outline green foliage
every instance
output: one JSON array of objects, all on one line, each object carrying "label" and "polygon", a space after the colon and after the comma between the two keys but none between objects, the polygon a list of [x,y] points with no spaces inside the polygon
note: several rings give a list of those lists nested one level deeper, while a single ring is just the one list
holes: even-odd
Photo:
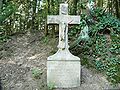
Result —
[{"label": "green foliage", "polygon": [[48,84],[48,90],[53,90],[55,88],[55,84],[51,82]]},{"label": "green foliage", "polygon": [[86,9],[86,4],[82,1],[83,2],[78,2],[78,7],[81,9]]},{"label": "green foliage", "polygon": [[[72,26],[68,29],[70,29],[68,35],[74,39],[78,37],[82,29],[83,31],[84,28],[87,24],[85,20],[86,16],[85,14],[81,14],[81,18],[80,23],[81,24]],[[74,37],[73,38],[73,36],[74,36]]]},{"label": "green foliage", "polygon": [[111,53],[116,55],[120,55],[120,34],[111,34],[111,40],[112,38],[110,49],[109,49]]},{"label": "green foliage", "polygon": [[16,11],[16,7],[15,4],[11,3],[9,3],[2,8],[4,9],[1,9],[0,14],[0,23],[1,23],[12,14]]},{"label": "green foliage", "polygon": [[95,22],[96,23],[93,23],[90,34],[91,38],[93,37],[94,43],[92,43],[95,48],[92,48],[93,53],[95,56],[95,61],[96,67],[98,70],[105,71],[103,72],[107,75],[107,79],[113,83],[116,84],[116,83],[120,83],[120,72],[119,74],[120,68],[120,58],[118,56],[120,53],[120,21],[118,20],[114,17],[107,13],[106,13],[101,9],[96,9],[92,17]]},{"label": "green foliage", "polygon": [[100,70],[101,71],[105,71],[103,72],[107,75],[107,79],[114,84],[119,83],[120,83],[120,58],[119,58],[116,56],[110,55],[112,56],[105,56],[102,58],[98,60],[95,60],[96,68]]},{"label": "green foliage", "polygon": [[[86,21],[89,26],[89,34],[90,38],[88,42],[82,41],[84,42],[79,42],[79,44],[78,44],[82,51],[81,51],[86,57],[90,57],[93,58],[93,61],[90,62],[94,62],[95,68],[99,70],[104,73],[107,77],[107,78],[111,83],[115,84],[120,83],[120,21],[100,8],[96,8],[95,10],[91,12],[90,16],[86,16],[82,19],[86,20]],[[75,34],[78,38],[80,34],[77,33],[80,32],[81,26],[79,26],[75,28],[72,30],[77,29],[78,32],[73,33]],[[90,61],[86,61],[87,64]],[[84,24],[80,24],[83,25],[84,27]],[[71,36],[71,37],[75,38],[72,36]],[[79,31],[78,29],[79,27]]]},{"label": "green foliage", "polygon": [[7,41],[7,39],[9,38],[9,34],[8,36],[6,29],[3,27],[7,27],[3,25],[2,24],[3,20],[4,21],[16,11],[16,7],[15,4],[14,4],[11,2],[10,2],[3,6],[3,9],[1,9],[0,14],[0,43],[3,42]]},{"label": "green foliage", "polygon": [[[88,57],[92,57],[96,69],[97,69],[104,72],[107,76],[109,81],[113,82],[114,83],[119,83],[120,81],[120,33],[120,21],[111,15],[105,12],[106,11],[100,8],[95,9],[89,13],[91,15],[87,16],[86,14],[81,14],[81,21],[80,25],[72,26],[70,26],[69,34],[70,38],[71,41],[75,41],[75,46],[81,47],[81,51],[77,51],[80,53],[81,52],[86,56],[82,59],[86,61],[82,64],[89,63],[87,60],[89,60]],[[15,33],[24,32],[31,30],[40,30],[44,30],[46,17],[49,14],[54,15],[58,14],[59,8],[59,3],[63,0],[43,0],[43,2],[42,6],[35,4],[39,2],[35,2],[38,0],[11,0],[12,2],[6,1],[7,4],[3,6],[3,8],[0,12],[0,22],[2,22],[2,26],[0,26],[0,42],[2,42],[6,41],[9,36],[10,35]],[[80,36],[81,30],[83,30],[86,25],[90,26],[89,27],[89,32],[88,32],[90,39],[88,40],[81,40]],[[78,13],[83,13],[86,8],[86,2],[83,0],[83,2],[78,2],[77,7]],[[32,71],[33,77],[38,78],[40,77],[41,71],[34,69]],[[44,37],[46,38],[43,38],[43,42],[47,44],[49,41],[48,37]],[[73,7],[73,3],[70,3],[69,7],[69,11],[74,10]],[[50,84],[50,88],[54,87],[54,84]],[[18,6],[18,8],[16,11],[16,6]],[[38,12],[36,12],[36,9],[38,9]],[[88,1],[92,1],[94,0],[90,0]],[[13,12],[18,11],[15,13]]]},{"label": "green foliage", "polygon": [[5,33],[5,29],[1,26],[0,27],[0,43],[7,41],[8,37]]},{"label": "green foliage", "polygon": [[32,74],[35,79],[39,79],[42,73],[43,72],[38,69],[34,68],[32,70]]},{"label": "green foliage", "polygon": [[49,37],[45,36],[47,37],[43,37],[42,39],[43,43],[48,44],[49,40]]}]

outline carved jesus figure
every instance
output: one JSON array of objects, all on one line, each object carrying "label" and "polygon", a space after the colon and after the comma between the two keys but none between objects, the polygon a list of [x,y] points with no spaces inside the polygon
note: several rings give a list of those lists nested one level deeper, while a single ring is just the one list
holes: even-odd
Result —
[{"label": "carved jesus figure", "polygon": [[64,50],[64,49],[68,50],[69,49],[68,40],[68,24],[79,24],[80,22],[80,16],[68,15],[68,4],[60,4],[59,15],[51,15],[47,17],[47,22],[48,24],[52,23],[55,24],[59,24],[59,40],[58,49],[60,50]]},{"label": "carved jesus figure", "polygon": [[61,24],[61,29],[60,33],[61,31],[60,36],[60,43],[61,41],[60,45],[58,45],[59,48],[64,49],[66,48],[66,29],[67,25],[63,22],[61,23],[62,25]]}]

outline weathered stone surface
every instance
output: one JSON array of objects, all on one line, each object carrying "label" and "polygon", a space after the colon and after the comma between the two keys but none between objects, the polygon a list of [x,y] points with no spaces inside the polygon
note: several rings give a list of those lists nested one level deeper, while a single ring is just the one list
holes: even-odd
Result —
[{"label": "weathered stone surface", "polygon": [[48,61],[47,64],[47,69],[48,67],[47,72],[47,78],[48,82],[47,80],[48,85],[50,84],[54,84],[56,88],[59,87],[69,88],[70,87],[75,87],[80,86],[80,71],[81,73],[80,68],[80,63],[79,59],[78,61],[68,61],[64,60],[66,61]]},{"label": "weathered stone surface", "polygon": [[69,24],[79,24],[80,22],[80,16],[66,15],[49,15],[51,16],[47,16],[47,24],[61,24],[63,22]]},{"label": "weathered stone surface", "polygon": [[56,89],[58,87],[64,88],[75,87],[80,86],[80,73],[81,69],[79,68],[81,68],[80,63],[80,58],[73,55],[69,52],[68,37],[68,24],[80,24],[80,16],[72,16],[68,15],[68,4],[60,4],[60,10],[59,14],[61,15],[54,15],[48,16],[47,21],[48,24],[52,23],[53,25],[54,23],[59,24],[59,38],[58,51],[53,55],[48,57],[47,60],[48,60],[47,63],[47,85],[51,85],[51,84],[55,85]]},{"label": "weathered stone surface", "polygon": [[63,4],[65,3],[61,4],[60,5],[59,12],[60,10],[59,14],[62,15],[68,15],[68,4]]},{"label": "weathered stone surface", "polygon": [[71,54],[69,51],[70,50],[58,50],[54,55],[50,56],[49,56],[47,60],[51,60],[54,61],[58,60],[59,62],[59,60],[63,61],[66,60],[71,61],[69,60],[73,61],[77,61],[75,60],[80,61],[80,58]]},{"label": "weathered stone surface", "polygon": [[48,59],[47,64],[47,83],[48,85],[53,84],[54,84],[56,88],[60,87],[65,88],[77,87],[80,86],[80,79],[81,81],[80,77],[81,73],[80,58],[77,57],[73,55],[68,51],[70,50],[58,50],[57,53],[49,57],[48,57],[47,61]]},{"label": "weathered stone surface", "polygon": [[69,48],[68,43],[68,34],[67,36],[68,32],[68,24],[80,24],[80,16],[75,16],[71,15],[73,16],[69,15],[68,14],[68,4],[60,4],[60,10],[59,11],[60,15],[51,15],[47,16],[47,24],[59,24],[59,40],[58,49],[63,49],[67,48],[68,49]]}]

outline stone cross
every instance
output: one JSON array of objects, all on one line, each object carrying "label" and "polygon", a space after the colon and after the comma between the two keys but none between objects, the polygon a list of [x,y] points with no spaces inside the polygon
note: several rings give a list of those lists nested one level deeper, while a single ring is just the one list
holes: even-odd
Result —
[{"label": "stone cross", "polygon": [[62,4],[60,4],[60,6],[59,15],[51,15],[47,17],[47,23],[50,24],[59,24],[59,38],[58,51],[53,55],[48,57],[47,60],[47,84],[48,86],[53,85],[57,88],[59,87],[63,88],[67,88],[80,86],[80,75],[81,75],[80,73],[81,71],[80,58],[75,56],[71,54],[69,50],[68,39],[68,24],[80,24],[80,16],[76,16],[68,15],[68,4],[64,3]]},{"label": "stone cross", "polygon": [[80,24],[80,16],[72,16],[68,15],[68,4],[60,4],[60,8],[59,13],[61,15],[52,15],[48,16],[47,20],[47,24],[51,24],[49,23],[54,24],[59,24],[59,41],[58,48],[61,49],[68,49],[69,48],[68,41],[68,33],[67,35],[68,31],[68,24]]}]

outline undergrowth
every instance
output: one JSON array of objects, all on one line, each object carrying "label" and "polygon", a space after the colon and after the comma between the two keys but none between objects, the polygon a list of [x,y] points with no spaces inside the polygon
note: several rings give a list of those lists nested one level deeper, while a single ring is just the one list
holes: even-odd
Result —
[{"label": "undergrowth", "polygon": [[[89,37],[90,37],[88,41],[80,41],[76,48],[79,50],[78,48],[83,51],[77,51],[79,55],[80,53],[78,52],[81,52],[85,57],[89,57],[87,58],[82,57],[84,62],[84,58],[86,62],[82,63],[86,65],[86,63],[90,65],[88,66],[95,66],[93,67],[105,74],[107,78],[112,84],[116,84],[120,83],[120,21],[100,8],[97,8],[93,11],[95,12],[90,13],[90,15],[80,15],[83,16],[81,20],[81,25],[74,27],[71,30],[70,35],[71,39],[72,37],[75,38],[79,36],[80,30],[83,26],[84,27],[86,23],[89,27]],[[84,19],[87,22],[85,23],[84,24]],[[89,59],[92,58],[92,60]],[[90,62],[92,63],[87,63]],[[93,64],[95,65],[92,65]]]},{"label": "undergrowth", "polygon": [[[10,26],[7,26],[2,23],[5,21],[8,17],[9,19],[9,15],[10,16],[16,11],[16,7],[15,4],[11,3],[13,2],[8,2],[5,6],[4,4],[1,10],[0,8],[0,43],[7,41],[7,40],[9,37],[10,30]],[[9,31],[6,30],[6,28],[9,28]]]}]

